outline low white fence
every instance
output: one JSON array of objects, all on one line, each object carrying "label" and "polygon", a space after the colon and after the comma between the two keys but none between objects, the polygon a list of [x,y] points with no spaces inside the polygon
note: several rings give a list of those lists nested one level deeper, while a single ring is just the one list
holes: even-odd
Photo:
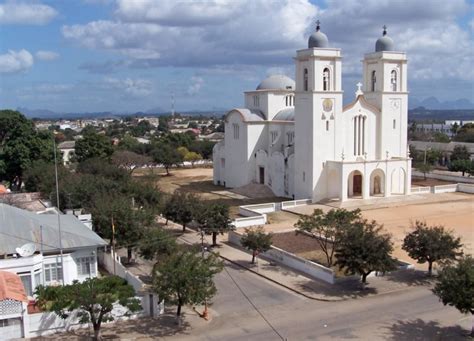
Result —
[{"label": "low white fence", "polygon": [[[335,283],[335,276],[333,270],[311,261],[299,257],[291,253],[276,247],[272,246],[272,248],[259,256],[276,262],[301,272],[313,278],[321,280],[331,284]],[[241,246],[240,241],[241,235],[235,232],[231,231],[228,236],[229,242],[237,246]]]},{"label": "low white fence", "polygon": [[452,192],[456,192],[458,187],[458,184],[450,184],[446,185],[432,186],[432,192],[436,194],[439,193],[445,193]]},{"label": "low white fence", "polygon": [[282,210],[289,208],[311,204],[313,202],[309,199],[299,199],[301,200],[286,201],[281,203],[281,206]]},{"label": "low white fence", "polygon": [[411,194],[420,193],[431,193],[431,187],[427,186],[428,187],[412,187],[411,190]]},{"label": "low white fence", "polygon": [[267,223],[267,213],[269,213],[283,210],[287,208],[305,205],[311,204],[309,203],[313,202],[309,199],[301,199],[299,200],[288,201],[280,202],[266,203],[262,204],[246,205],[239,207],[239,214],[244,217],[240,218],[236,218],[233,222],[234,227],[238,228],[263,225]]},{"label": "low white fence", "polygon": [[143,310],[140,314],[155,317],[163,313],[164,309],[164,303],[160,301],[156,294],[147,291],[143,282],[135,275],[130,272],[120,263],[120,258],[116,253],[115,258],[115,266],[114,263],[114,257],[111,253],[99,251],[98,254],[98,261],[109,273],[114,274],[126,280],[134,289],[137,294],[137,297],[140,299]]},{"label": "low white fence", "polygon": [[[474,177],[470,177],[454,175],[443,174],[435,173],[426,173],[426,178],[435,179],[454,182],[458,183],[460,182],[465,183],[469,183],[474,184]],[[412,169],[412,176],[425,178],[425,175],[423,173],[418,171],[414,169]]]},{"label": "low white fence", "polygon": [[457,186],[457,191],[461,192],[474,194],[474,184],[468,184],[458,183]]}]

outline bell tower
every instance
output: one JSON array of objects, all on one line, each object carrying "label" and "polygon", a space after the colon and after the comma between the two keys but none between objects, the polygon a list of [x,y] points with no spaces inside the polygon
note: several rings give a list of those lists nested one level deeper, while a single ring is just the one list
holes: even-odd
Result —
[{"label": "bell tower", "polygon": [[405,52],[396,52],[393,41],[387,34],[387,27],[383,26],[383,35],[376,41],[375,48],[375,52],[369,53],[364,56],[363,65],[363,78],[364,96],[367,101],[372,104],[380,110],[380,116],[377,121],[377,132],[378,132],[376,156],[377,159],[384,159],[394,157],[407,157],[407,120],[408,104],[407,75],[407,60]]},{"label": "bell tower", "polygon": [[320,22],[317,21],[316,31],[309,37],[307,49],[297,51],[295,59],[296,84],[295,97],[295,164],[294,185],[298,198],[311,198],[314,202],[326,197],[326,186],[318,186],[318,184],[326,183],[324,168],[325,160],[336,160],[336,151],[341,149],[342,141],[338,141],[336,135],[339,117],[336,113],[342,113],[341,66],[341,50],[329,47],[328,37],[320,29]]}]

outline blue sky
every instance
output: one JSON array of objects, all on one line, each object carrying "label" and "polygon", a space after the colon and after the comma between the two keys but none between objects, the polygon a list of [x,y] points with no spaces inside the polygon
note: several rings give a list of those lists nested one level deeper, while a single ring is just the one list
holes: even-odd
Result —
[{"label": "blue sky", "polygon": [[343,85],[346,103],[352,99],[356,84],[361,78],[361,60],[364,53],[371,52],[385,24],[398,49],[408,53],[410,96],[421,100],[432,95],[443,101],[466,98],[474,103],[473,2],[464,0],[338,0],[318,1],[296,0],[223,0],[206,1],[154,0],[34,0],[0,1],[0,108],[27,107],[31,109],[48,109],[61,112],[109,111],[132,112],[159,108],[164,111],[170,111],[172,93],[176,97],[176,110],[202,110],[225,109],[243,105],[242,91],[254,89],[266,75],[282,73],[294,78],[293,57],[297,49],[305,48],[316,19],[321,20],[322,30],[329,38],[330,46],[343,48]]}]

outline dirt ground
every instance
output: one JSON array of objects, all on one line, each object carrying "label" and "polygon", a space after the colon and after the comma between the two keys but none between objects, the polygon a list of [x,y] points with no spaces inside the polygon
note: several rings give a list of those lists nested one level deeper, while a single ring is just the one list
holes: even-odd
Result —
[{"label": "dirt ground", "polygon": [[424,178],[412,177],[412,186],[415,187],[437,186],[442,185],[454,184],[454,182],[445,181],[434,179],[427,178],[425,181]]},{"label": "dirt ground", "polygon": [[[437,224],[444,225],[446,229],[453,230],[455,235],[461,237],[462,241],[464,245],[463,249],[466,254],[474,254],[474,196],[470,195],[465,195],[465,200],[460,200],[453,202],[448,202],[406,205],[407,206],[385,208],[363,211],[363,215],[369,219],[373,219],[383,224],[385,229],[392,234],[395,247],[394,256],[406,261],[413,262],[401,248],[404,236],[411,231],[411,225],[417,220],[425,221],[431,225]],[[417,268],[426,269],[426,264],[422,265],[416,265]],[[453,196],[463,194],[457,193],[452,193]]]},{"label": "dirt ground", "polygon": [[[287,200],[286,198],[281,198],[271,195],[271,192],[259,189],[259,185],[249,185],[236,189],[237,196],[233,194],[232,190],[226,189],[225,187],[214,185],[212,180],[213,172],[213,168],[185,168],[171,169],[168,177],[165,170],[160,168],[139,169],[133,175],[138,178],[151,179],[156,182],[158,188],[165,193],[172,193],[177,190],[189,192],[196,194],[202,199],[213,203],[215,202],[224,203],[230,206],[231,217],[238,217],[238,207],[243,205],[264,203]],[[256,190],[252,186],[258,189]]]}]

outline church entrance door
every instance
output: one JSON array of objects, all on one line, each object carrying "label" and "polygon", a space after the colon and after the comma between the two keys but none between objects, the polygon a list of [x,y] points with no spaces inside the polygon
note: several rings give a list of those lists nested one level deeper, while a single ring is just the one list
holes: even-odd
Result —
[{"label": "church entrance door", "polygon": [[353,195],[356,196],[360,196],[362,193],[362,175],[358,174],[357,174],[353,176]]},{"label": "church entrance door", "polygon": [[265,182],[265,174],[264,167],[259,167],[259,182],[260,184],[264,184]]}]

